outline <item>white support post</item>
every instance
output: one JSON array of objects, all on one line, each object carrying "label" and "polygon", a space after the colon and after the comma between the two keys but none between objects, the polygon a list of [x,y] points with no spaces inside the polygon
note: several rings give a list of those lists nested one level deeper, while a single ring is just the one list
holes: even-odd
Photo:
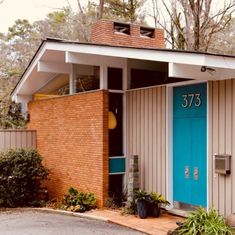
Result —
[{"label": "white support post", "polygon": [[129,81],[128,76],[128,62],[126,58],[125,60],[125,64],[123,68],[122,67],[123,71],[123,78],[122,76],[123,85],[122,90],[125,91],[128,89],[128,79]]},{"label": "white support post", "polygon": [[105,65],[101,65],[100,68],[100,89],[102,89],[107,90],[108,88],[108,67]]},{"label": "white support post", "polygon": [[70,68],[69,79],[69,94],[71,95],[75,93],[76,92],[75,89],[76,71],[76,69],[74,64],[70,64]]}]

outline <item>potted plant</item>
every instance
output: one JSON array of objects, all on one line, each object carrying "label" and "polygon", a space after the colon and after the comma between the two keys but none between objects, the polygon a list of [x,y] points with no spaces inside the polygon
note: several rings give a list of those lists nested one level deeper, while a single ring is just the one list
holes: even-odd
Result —
[{"label": "potted plant", "polygon": [[170,204],[162,195],[155,192],[152,192],[150,195],[150,200],[148,206],[149,204],[148,208],[149,214],[150,215],[155,218],[160,216],[160,206],[163,205],[168,205]]},{"label": "potted plant", "polygon": [[140,190],[136,190],[134,194],[135,202],[137,206],[137,212],[139,217],[142,218],[142,219],[147,217],[147,201],[149,197],[149,195],[146,191]]}]

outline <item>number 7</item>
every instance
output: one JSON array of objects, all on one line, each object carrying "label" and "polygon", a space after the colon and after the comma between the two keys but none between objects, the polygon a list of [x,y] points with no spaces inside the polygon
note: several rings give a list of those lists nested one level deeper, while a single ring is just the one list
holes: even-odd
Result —
[{"label": "number 7", "polygon": [[189,104],[188,106],[191,107],[194,99],[194,96],[196,95],[192,94],[188,94],[188,97],[190,97]]}]

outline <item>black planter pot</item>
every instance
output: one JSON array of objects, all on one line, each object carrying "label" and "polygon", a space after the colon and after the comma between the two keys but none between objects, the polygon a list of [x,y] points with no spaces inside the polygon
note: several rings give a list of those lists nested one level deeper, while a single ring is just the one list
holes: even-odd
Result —
[{"label": "black planter pot", "polygon": [[160,208],[158,204],[152,202],[148,202],[147,205],[147,214],[148,216],[156,218],[160,216]]},{"label": "black planter pot", "polygon": [[157,218],[160,216],[160,208],[158,204],[152,204],[152,217]]},{"label": "black planter pot", "polygon": [[137,200],[137,212],[139,217],[143,219],[146,218],[147,218],[147,202],[144,200]]}]

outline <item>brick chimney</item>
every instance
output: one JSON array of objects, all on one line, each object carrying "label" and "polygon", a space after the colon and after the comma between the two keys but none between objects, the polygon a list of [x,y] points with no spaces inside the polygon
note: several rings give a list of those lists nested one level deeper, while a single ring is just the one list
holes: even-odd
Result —
[{"label": "brick chimney", "polygon": [[108,20],[102,19],[94,23],[92,27],[91,38],[91,42],[97,44],[102,44],[118,46],[138,47],[145,48],[165,48],[164,31],[163,29],[152,28],[148,27],[143,27],[137,24],[132,24],[116,22]]}]

